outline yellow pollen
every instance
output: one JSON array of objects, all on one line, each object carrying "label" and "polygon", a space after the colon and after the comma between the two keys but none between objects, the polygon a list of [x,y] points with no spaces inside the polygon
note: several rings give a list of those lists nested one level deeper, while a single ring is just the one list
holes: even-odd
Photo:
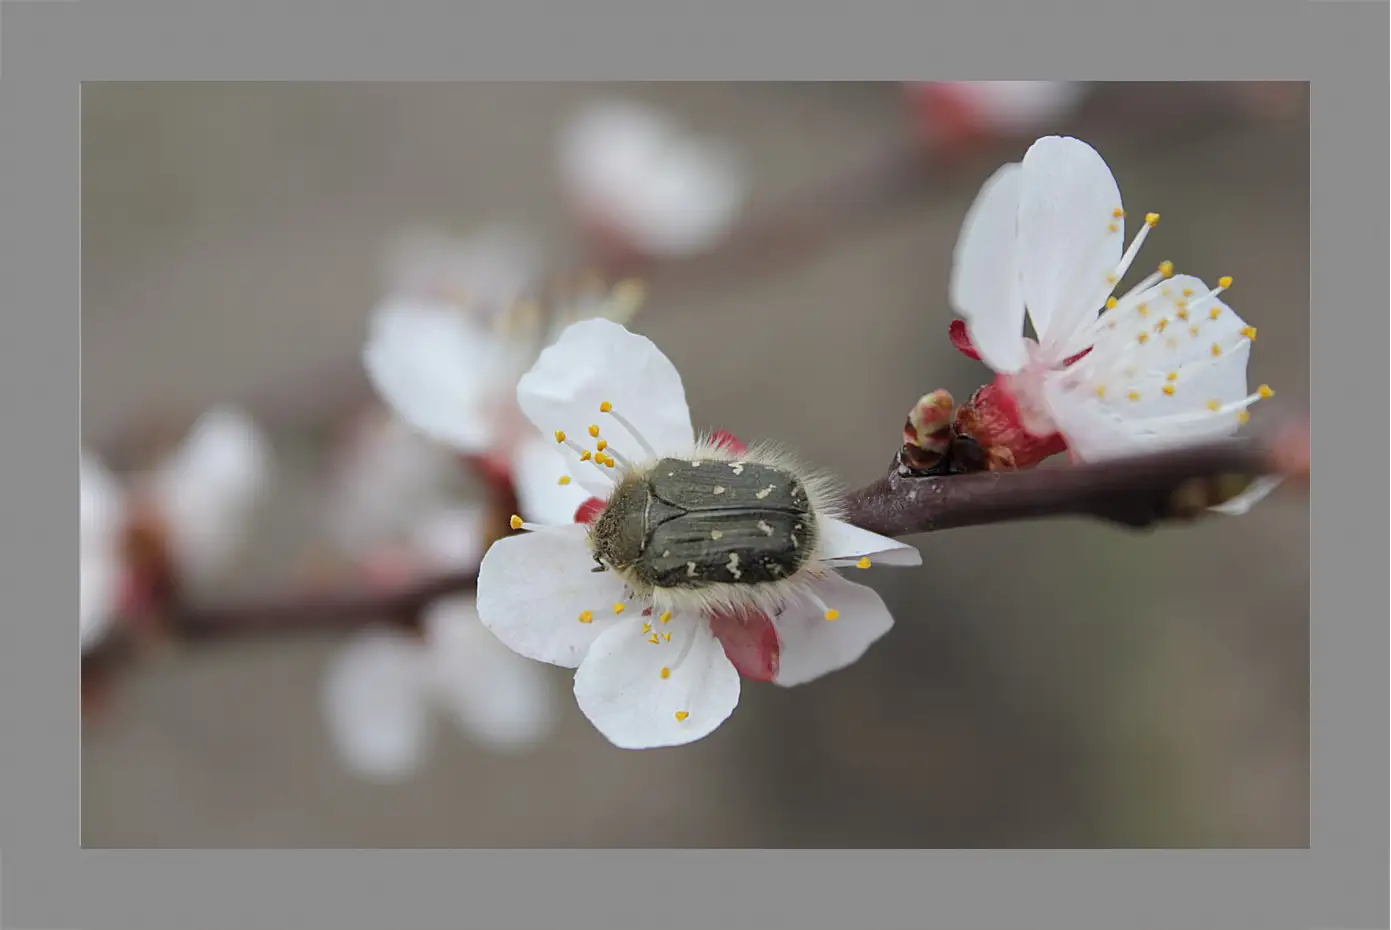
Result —
[{"label": "yellow pollen", "polygon": [[1136,311],[1140,317],[1146,317],[1149,311],[1146,303],[1141,303],[1136,306]]},{"label": "yellow pollen", "polygon": [[825,619],[829,621],[833,621],[837,620],[839,616],[839,612],[834,609],[828,609],[825,613]]},{"label": "yellow pollen", "polygon": [[642,632],[645,634],[651,633],[652,629],[651,625],[647,623],[643,624]]},{"label": "yellow pollen", "polygon": [[1166,380],[1170,382],[1176,381],[1178,377],[1178,373],[1176,372],[1171,372],[1166,375]]},{"label": "yellow pollen", "polygon": [[1224,289],[1231,288],[1234,279],[1230,276],[1224,276],[1219,278],[1218,285]]},{"label": "yellow pollen", "polygon": [[622,602],[616,602],[613,606],[613,611],[615,615],[623,613],[626,607]]},{"label": "yellow pollen", "polygon": [[1143,344],[1147,342],[1149,338],[1149,333],[1142,331],[1136,336],[1136,341],[1141,344]]},{"label": "yellow pollen", "polygon": [[1257,334],[1257,328],[1248,325],[1240,330],[1240,334],[1249,340],[1255,341]]},{"label": "yellow pollen", "polygon": [[1187,309],[1180,307],[1176,312],[1177,318],[1185,321],[1189,319],[1189,313]]},{"label": "yellow pollen", "polygon": [[664,641],[670,642],[673,634],[669,633],[662,633],[661,636]]},{"label": "yellow pollen", "polygon": [[648,637],[647,641],[652,644],[658,644],[659,640],[658,636],[654,633]]},{"label": "yellow pollen", "polygon": [[614,468],[616,464],[615,459],[611,456],[605,455],[603,463],[606,467],[610,468]]},{"label": "yellow pollen", "polygon": [[1209,318],[1212,320],[1217,320],[1221,313],[1221,308],[1214,306],[1209,312]]},{"label": "yellow pollen", "polygon": [[670,622],[672,616],[670,611],[664,611],[659,618],[660,622],[664,624]]},{"label": "yellow pollen", "polygon": [[562,486],[569,485],[572,480],[570,476],[566,475],[562,475],[558,480],[558,484]]},{"label": "yellow pollen", "polygon": [[604,440],[600,439],[596,444],[596,450],[601,451],[606,450],[608,443]]},{"label": "yellow pollen", "polygon": [[1175,393],[1175,389],[1174,385],[1170,384],[1165,384],[1162,388],[1162,392],[1167,396],[1173,396]]},{"label": "yellow pollen", "polygon": [[1118,302],[1115,297],[1109,297],[1106,301],[1105,305],[1108,310],[1113,309],[1117,306]]},{"label": "yellow pollen", "polygon": [[1260,398],[1264,399],[1268,399],[1274,396],[1275,392],[1266,384],[1261,384],[1258,389],[1257,392]]},{"label": "yellow pollen", "polygon": [[871,567],[871,560],[866,556],[858,560],[855,567],[862,569],[867,569]]},{"label": "yellow pollen", "polygon": [[1112,217],[1117,219],[1124,218],[1126,215],[1125,211],[1121,208],[1117,207],[1119,208],[1114,208],[1111,214]]},{"label": "yellow pollen", "polygon": [[1195,324],[1189,327],[1189,331],[1190,335],[1196,338],[1199,334],[1200,330],[1199,325]]},{"label": "yellow pollen", "polygon": [[524,522],[520,516],[515,514],[510,517],[509,524],[514,531],[522,528]]},{"label": "yellow pollen", "polygon": [[1105,277],[1105,281],[1109,284],[1114,284],[1118,281],[1117,276],[1113,273],[1108,273]]},{"label": "yellow pollen", "polygon": [[588,428],[588,432],[591,437],[597,438],[600,433],[600,428],[596,425],[590,425]]},{"label": "yellow pollen", "polygon": [[1105,389],[1104,385],[1097,385],[1095,389],[1095,393],[1098,398],[1103,398],[1105,395]]},{"label": "yellow pollen", "polygon": [[1108,232],[1113,233],[1119,232],[1119,227],[1116,223],[1112,223],[1108,225]]},{"label": "yellow pollen", "polygon": [[1219,410],[1221,406],[1219,400],[1213,399],[1208,401],[1206,405],[1209,410],[1215,412]]},{"label": "yellow pollen", "polygon": [[1128,399],[1133,402],[1138,402],[1141,398],[1140,392],[1132,390],[1127,395]]},{"label": "yellow pollen", "polygon": [[601,413],[607,413],[611,411],[613,406],[609,401],[604,401],[600,403],[599,409]]},{"label": "yellow pollen", "polygon": [[1161,318],[1155,325],[1153,330],[1157,333],[1163,333],[1166,329],[1169,322],[1167,318]]},{"label": "yellow pollen", "polygon": [[1210,352],[1212,356],[1217,357],[1222,354],[1222,350],[1219,344],[1213,343],[1210,348]]},{"label": "yellow pollen", "polygon": [[667,667],[660,668],[660,678],[664,680],[669,679],[671,674],[671,670]]},{"label": "yellow pollen", "polygon": [[689,713],[684,711],[676,711],[674,716],[677,722],[681,722],[685,720],[689,717]]},{"label": "yellow pollen", "polygon": [[592,456],[591,452],[588,450],[582,450],[579,456],[580,461],[585,462],[590,460]]},{"label": "yellow pollen", "polygon": [[591,611],[585,610],[580,613],[577,620],[581,623],[592,623],[593,615]]},{"label": "yellow pollen", "polygon": [[1242,425],[1249,423],[1250,419],[1250,412],[1244,409],[1237,412],[1237,422]]},{"label": "yellow pollen", "polygon": [[1168,278],[1172,276],[1174,269],[1172,261],[1165,261],[1161,262],[1157,269],[1164,278]]},{"label": "yellow pollen", "polygon": [[557,443],[564,443],[567,437],[565,432],[562,430],[556,430],[554,434],[555,439]]},{"label": "yellow pollen", "polygon": [[[1184,288],[1181,293],[1184,298],[1187,298],[1193,296],[1194,291],[1190,288]],[[1180,302],[1181,304],[1184,302]]]},{"label": "yellow pollen", "polygon": [[1146,214],[1145,221],[1148,226],[1153,227],[1157,224],[1160,218],[1160,214],[1151,212]]}]

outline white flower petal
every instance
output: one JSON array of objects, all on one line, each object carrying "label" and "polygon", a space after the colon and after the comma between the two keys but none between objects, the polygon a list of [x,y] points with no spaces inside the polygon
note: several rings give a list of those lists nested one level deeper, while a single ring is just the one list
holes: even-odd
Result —
[{"label": "white flower petal", "polygon": [[[528,521],[543,524],[559,524],[573,521],[577,508],[591,496],[607,497],[613,487],[612,482],[588,463],[580,463],[572,455],[568,461],[551,438],[534,435],[520,442],[514,452],[512,463],[513,480],[519,500],[520,514]],[[570,476],[572,480],[563,486],[558,482],[562,476]]]},{"label": "white flower petal", "polygon": [[[527,658],[571,668],[578,666],[597,636],[617,622],[612,606],[623,599],[623,585],[609,572],[592,572],[595,564],[586,542],[587,528],[574,523],[504,538],[491,546],[480,565],[476,602],[482,621],[507,647]],[[589,610],[590,622],[580,622],[580,615]]]},{"label": "white flower petal", "polygon": [[267,440],[249,416],[236,408],[216,408],[201,416],[183,443],[149,478],[150,490],[170,530],[174,553],[182,571],[194,581],[202,581],[224,570],[244,540],[252,510],[269,483],[271,457]]},{"label": "white flower petal", "polygon": [[426,611],[423,620],[430,651],[429,683],[436,699],[471,739],[496,752],[514,752],[533,746],[551,735],[558,721],[557,692],[545,666],[512,653],[480,623],[471,596],[440,599]]},{"label": "white flower petal", "polygon": [[515,229],[496,226],[462,238],[438,231],[425,231],[402,235],[390,251],[387,261],[388,292],[401,297],[447,301],[462,309],[488,316],[503,312],[525,295],[529,287],[541,276],[541,250],[536,240]]},{"label": "white flower petal", "polygon": [[1124,228],[1112,212],[1123,207],[1119,189],[1105,161],[1092,147],[1077,139],[1049,135],[1034,142],[1023,159],[1019,220],[1019,256],[1023,297],[1041,345],[1061,347],[1079,326],[1097,316],[1107,275],[1113,272],[1123,252]]},{"label": "white flower petal", "polygon": [[786,686],[802,684],[847,666],[861,658],[871,645],[892,629],[893,618],[877,593],[869,587],[851,582],[833,573],[812,583],[812,590],[828,608],[838,611],[839,617],[833,621],[827,620],[819,605],[801,602],[792,604],[774,620],[780,643],[780,657],[775,683]]},{"label": "white flower petal", "polygon": [[123,571],[121,562],[114,547],[83,545],[80,550],[79,583],[79,618],[81,647],[84,652],[98,643],[108,630],[119,606]]},{"label": "white flower petal", "polygon": [[1247,489],[1228,501],[1208,509],[1227,516],[1238,516],[1246,514],[1258,503],[1275,491],[1284,480],[1284,476],[1263,476],[1256,479]]},{"label": "white flower petal", "polygon": [[[683,745],[707,736],[729,717],[738,702],[740,687],[739,675],[704,619],[678,616],[662,628],[673,635],[670,642],[650,643],[640,617],[612,627],[596,640],[575,675],[574,692],[581,711],[608,740],[620,748],[637,749]],[[687,653],[679,665],[676,660],[684,649]],[[668,668],[669,676],[662,678],[662,668]]]},{"label": "white flower petal", "polygon": [[861,529],[843,521],[832,519],[822,519],[819,524],[820,537],[817,549],[818,558],[826,560],[853,558],[868,556],[874,563],[895,566],[917,566],[922,564],[921,553],[916,547]]},{"label": "white flower petal", "polygon": [[420,303],[388,303],[374,314],[371,333],[364,349],[364,365],[378,393],[405,421],[432,438],[470,454],[486,452],[501,428],[500,403],[512,385],[502,360],[506,354],[491,332],[468,322],[460,312],[444,304]]},{"label": "white flower petal", "polygon": [[425,651],[422,643],[404,635],[386,630],[370,630],[355,637],[335,656],[323,680],[322,703],[331,740],[347,765],[361,777],[382,782],[399,782],[415,771],[427,753],[431,736],[425,693]]},{"label": "white flower petal", "polygon": [[413,547],[440,571],[466,571],[477,567],[484,553],[489,515],[487,507],[476,505],[466,505],[440,509],[425,516],[417,524],[412,535]]},{"label": "white flower petal", "polygon": [[633,460],[644,459],[642,449],[617,422],[600,414],[600,403],[611,402],[615,411],[631,423],[660,455],[679,455],[693,452],[695,439],[681,377],[670,361],[650,340],[608,320],[597,319],[580,322],[568,327],[554,344],[546,349],[518,386],[517,395],[522,411],[545,436],[562,429],[575,441],[592,442],[586,432],[588,426],[597,424],[618,452]]},{"label": "white flower petal", "polygon": [[983,186],[968,212],[955,247],[949,292],[952,307],[966,322],[971,341],[985,363],[997,372],[1014,373],[1027,361],[1023,339],[1024,302],[1020,289],[1017,249],[1022,168],[1017,162],[1002,166]]},{"label": "white flower petal", "polygon": [[705,248],[725,232],[736,216],[748,187],[740,163],[727,146],[694,137],[656,111],[630,103],[609,101],[593,105],[579,112],[565,129],[560,146],[562,180],[584,208],[598,214],[646,251],[667,255],[685,254]]},{"label": "white flower petal", "polygon": [[80,519],[80,537],[84,545],[104,546],[113,535],[119,531],[125,515],[126,504],[124,491],[119,483],[99,459],[84,451],[80,457],[79,487]]}]

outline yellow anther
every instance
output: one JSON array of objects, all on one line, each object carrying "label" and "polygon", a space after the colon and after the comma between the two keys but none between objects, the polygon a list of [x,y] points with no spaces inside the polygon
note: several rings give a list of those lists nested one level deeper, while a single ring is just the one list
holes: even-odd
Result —
[{"label": "yellow anther", "polygon": [[1127,397],[1130,401],[1134,402],[1138,402],[1141,398],[1141,394],[1137,391],[1132,390],[1128,392]]},{"label": "yellow anther", "polygon": [[600,433],[600,428],[596,425],[590,425],[588,428],[588,432],[591,437],[597,438]]},{"label": "yellow anther", "polygon": [[643,623],[642,633],[646,634],[651,633],[652,629],[651,625],[647,623]]},{"label": "yellow anther", "polygon": [[685,720],[689,717],[689,713],[684,711],[677,711],[674,715],[677,722],[681,722]]},{"label": "yellow anther", "polygon": [[658,644],[659,640],[658,636],[654,633],[648,637],[647,641],[652,644]]},{"label": "yellow anther", "polygon": [[1104,385],[1097,385],[1095,389],[1095,393],[1098,398],[1104,398],[1105,394],[1105,389]]},{"label": "yellow anther", "polygon": [[1175,312],[1178,319],[1185,321],[1189,319],[1189,311],[1185,308],[1181,307]]},{"label": "yellow anther", "polygon": [[554,436],[557,443],[564,443],[567,437],[565,432],[562,430],[557,430],[554,432]]},{"label": "yellow anther", "polygon": [[623,613],[627,606],[621,602],[616,602],[613,606],[613,612],[615,615]]},{"label": "yellow anther", "polygon": [[586,462],[590,460],[593,454],[588,450],[582,450],[579,456],[580,462]]},{"label": "yellow anther", "polygon": [[610,468],[614,468],[616,464],[615,459],[611,456],[605,455],[603,462],[603,466]]},{"label": "yellow anther", "polygon": [[662,667],[659,674],[661,679],[665,680],[670,678],[671,672],[670,668],[666,667]]},{"label": "yellow anther", "polygon": [[1218,283],[1221,288],[1226,289],[1231,287],[1234,279],[1230,276],[1224,276],[1219,279]]},{"label": "yellow anther", "polygon": [[1106,306],[1106,309],[1113,309],[1118,305],[1118,300],[1114,296],[1107,298],[1105,306]]},{"label": "yellow anther", "polygon": [[524,522],[520,516],[515,514],[510,517],[509,524],[512,530],[516,530],[521,529]]},{"label": "yellow anther", "polygon": [[586,610],[580,613],[577,620],[581,623],[592,623],[593,619],[592,611]]},{"label": "yellow anther", "polygon": [[[1194,291],[1190,288],[1184,288],[1181,292],[1184,298],[1193,297]],[[1181,304],[1184,302],[1180,302]]]},{"label": "yellow anther", "polygon": [[672,637],[671,633],[668,632],[660,634],[664,642],[670,642]]},{"label": "yellow anther", "polygon": [[601,451],[605,450],[608,445],[606,440],[600,439],[596,444],[596,450]]},{"label": "yellow anther", "polygon": [[1257,329],[1254,327],[1249,325],[1244,327],[1239,331],[1241,335],[1248,339],[1248,340],[1255,341],[1257,334]]},{"label": "yellow anther", "polygon": [[1244,425],[1250,422],[1250,412],[1244,409],[1237,412],[1237,420],[1239,424]]},{"label": "yellow anther", "polygon": [[1173,396],[1175,393],[1175,389],[1174,385],[1170,384],[1165,384],[1162,388],[1162,392],[1167,396]]},{"label": "yellow anther", "polygon": [[1174,267],[1172,261],[1165,261],[1161,262],[1157,269],[1164,278],[1168,278],[1172,276],[1174,271]]},{"label": "yellow anther", "polygon": [[1209,320],[1216,320],[1220,317],[1221,311],[1221,307],[1214,306],[1209,312]]},{"label": "yellow anther", "polygon": [[572,480],[570,476],[566,475],[562,475],[558,480],[558,484],[562,486],[569,485]]},{"label": "yellow anther", "polygon": [[1116,208],[1112,210],[1111,216],[1117,219],[1124,218],[1126,215],[1125,211],[1121,208]]},{"label": "yellow anther", "polygon": [[1268,399],[1274,396],[1275,392],[1267,384],[1263,384],[1258,387],[1257,392],[1258,396],[1263,399]]},{"label": "yellow anther", "polygon": [[1215,399],[1210,399],[1205,406],[1211,411],[1216,412],[1220,409],[1221,405],[1219,401]]},{"label": "yellow anther", "polygon": [[1108,225],[1108,232],[1112,233],[1116,233],[1120,231],[1119,225],[1112,223]]},{"label": "yellow anther", "polygon": [[670,622],[672,615],[670,611],[664,611],[659,618],[660,622],[664,624]]},{"label": "yellow anther", "polygon": [[613,405],[609,401],[604,401],[600,403],[599,409],[601,413],[608,413],[613,409]]},{"label": "yellow anther", "polygon": [[1194,324],[1189,327],[1189,331],[1190,335],[1196,338],[1199,334],[1201,328],[1196,324]]},{"label": "yellow anther", "polygon": [[1222,354],[1222,350],[1220,345],[1216,343],[1213,343],[1210,348],[1210,354],[1214,357],[1218,357]]},{"label": "yellow anther", "polygon": [[1167,318],[1162,318],[1154,325],[1154,331],[1157,333],[1163,333],[1166,329],[1169,322]]},{"label": "yellow anther", "polygon": [[1165,379],[1170,382],[1176,381],[1178,377],[1178,372],[1174,371],[1167,374]]},{"label": "yellow anther", "polygon": [[1149,338],[1149,333],[1142,331],[1136,336],[1136,341],[1140,344],[1145,344]]},{"label": "yellow anther", "polygon": [[1147,317],[1149,312],[1148,307],[1146,303],[1141,303],[1136,306],[1136,311],[1140,317]]},{"label": "yellow anther", "polygon": [[856,564],[856,567],[860,569],[867,569],[871,567],[871,561],[869,557],[866,556],[859,559]]},{"label": "yellow anther", "polygon": [[1145,221],[1148,226],[1153,227],[1157,224],[1160,218],[1160,214],[1153,212],[1146,214]]},{"label": "yellow anther", "polygon": [[1114,285],[1118,279],[1116,274],[1112,273],[1108,273],[1105,277],[1105,281],[1109,284]]},{"label": "yellow anther", "polygon": [[825,613],[825,619],[829,621],[833,621],[837,620],[839,616],[839,612],[834,609],[828,609]]}]

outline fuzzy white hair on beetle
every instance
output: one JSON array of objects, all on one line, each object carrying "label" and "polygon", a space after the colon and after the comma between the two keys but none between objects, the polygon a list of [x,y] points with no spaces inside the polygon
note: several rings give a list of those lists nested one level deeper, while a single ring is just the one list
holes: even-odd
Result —
[{"label": "fuzzy white hair on beetle", "polygon": [[737,704],[740,677],[712,626],[714,618],[764,619],[776,632],[779,663],[769,680],[786,685],[802,683],[856,661],[893,623],[887,609],[872,589],[841,579],[836,568],[921,564],[915,548],[844,523],[835,482],[769,443],[741,451],[693,431],[680,375],[652,342],[606,320],[572,325],[541,357],[517,387],[520,407],[537,427],[550,430],[568,466],[556,482],[578,484],[604,504],[590,523],[544,526],[513,517],[513,529],[530,531],[495,542],[481,565],[477,601],[482,620],[508,647],[530,658],[577,669],[574,688],[582,711],[611,742],[628,749],[688,743],[713,731]]}]

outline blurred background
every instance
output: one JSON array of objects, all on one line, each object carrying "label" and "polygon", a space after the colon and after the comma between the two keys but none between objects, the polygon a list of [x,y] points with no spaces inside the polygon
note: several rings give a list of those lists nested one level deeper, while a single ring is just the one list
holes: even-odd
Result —
[{"label": "blurred background", "polygon": [[[85,84],[83,98],[83,442],[122,482],[168,457],[200,413],[229,402],[245,406],[266,444],[237,557],[191,595],[210,602],[378,583],[391,573],[363,535],[401,536],[380,514],[343,529],[345,514],[380,484],[362,437],[376,415],[360,352],[404,233],[471,234],[502,224],[534,234],[546,269],[593,267],[648,280],[647,302],[630,326],[655,340],[681,370],[696,424],[778,439],[857,485],[881,476],[899,443],[905,414],[921,393],[945,387],[962,401],[991,375],[948,344],[946,286],[955,236],[981,181],[1040,134],[1075,131],[1107,157],[1130,210],[1164,214],[1143,255],[1207,279],[1234,275],[1231,304],[1260,331],[1250,383],[1271,382],[1280,395],[1254,416],[1308,407],[1308,107],[1304,85],[1098,85],[982,98],[966,88],[865,84],[237,84]],[[443,713],[422,721],[400,695],[419,657],[375,664],[344,691],[365,619],[360,614],[188,638],[165,631],[112,654],[99,640],[84,662],[82,843],[89,847],[1304,847],[1308,840],[1308,499],[1289,492],[1242,517],[1138,534],[1072,520],[988,527],[918,537],[924,569],[873,575],[898,625],[854,666],[797,689],[746,683],[735,715],[711,736],[685,747],[631,753],[611,747],[576,710],[567,671],[536,665],[544,711],[525,745],[504,745]],[[586,106],[613,98],[651,108],[720,151],[679,149],[691,177],[650,180],[651,198],[701,203],[708,213],[674,230],[643,207],[601,209],[649,182],[603,186],[582,148],[632,142],[573,127]],[[342,716],[371,717],[409,721],[412,745],[343,746]],[[440,483],[419,449],[391,476]],[[441,499],[465,501],[478,492],[464,480]],[[373,768],[372,755],[412,756]]]}]

